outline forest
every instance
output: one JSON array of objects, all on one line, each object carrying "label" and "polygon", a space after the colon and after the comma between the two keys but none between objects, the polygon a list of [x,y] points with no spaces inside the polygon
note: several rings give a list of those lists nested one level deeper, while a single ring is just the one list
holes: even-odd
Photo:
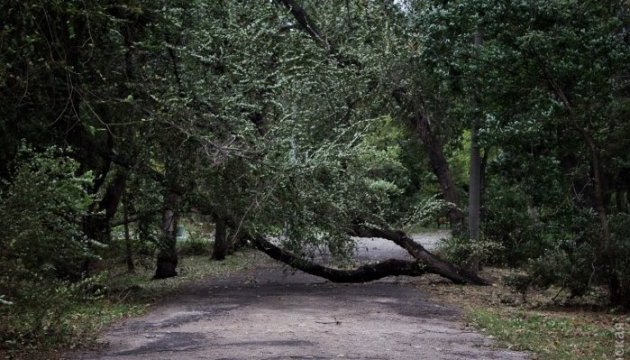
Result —
[{"label": "forest", "polygon": [[[260,252],[289,267],[338,283],[362,283],[393,276],[437,276],[468,291],[498,282],[484,270],[498,267],[511,273],[503,281],[520,292],[550,289],[567,303],[585,303],[596,297],[599,310],[625,313],[630,306],[630,7],[627,0],[488,1],[484,0],[278,0],[256,1],[192,0],[3,0],[0,4],[0,314],[0,351],[18,358],[21,350],[68,346],[68,337],[89,338],[72,324],[78,316],[142,287],[132,282],[117,287],[108,282],[112,268],[131,274],[147,269],[154,285],[179,276],[187,253],[203,254],[203,263],[228,263],[235,252]],[[357,238],[382,238],[404,249],[410,259],[387,259],[361,264],[355,263]],[[412,240],[414,231],[448,227],[450,234],[435,252]],[[317,261],[322,251],[331,255],[331,262]]]}]

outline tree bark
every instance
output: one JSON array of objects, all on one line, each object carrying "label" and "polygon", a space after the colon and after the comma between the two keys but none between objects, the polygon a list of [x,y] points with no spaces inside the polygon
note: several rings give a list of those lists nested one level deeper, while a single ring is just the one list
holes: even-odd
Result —
[{"label": "tree bark", "polygon": [[178,219],[177,207],[179,200],[179,195],[172,192],[167,195],[162,222],[161,235],[159,244],[160,248],[157,259],[156,270],[154,277],[154,279],[162,279],[177,276],[176,268],[178,264],[178,257],[176,249],[176,231]]},{"label": "tree bark", "polygon": [[123,212],[124,222],[125,244],[125,258],[127,266],[127,273],[135,273],[135,268],[133,258],[132,245],[130,236],[129,225],[129,208],[127,192],[125,191],[123,194]]},{"label": "tree bark", "polygon": [[126,183],[128,175],[127,171],[120,171],[115,176],[112,182],[107,188],[102,198],[93,210],[93,214],[88,216],[84,221],[84,233],[90,238],[103,243],[109,243],[111,236],[111,221],[115,216],[117,209],[126,187]]},{"label": "tree bark", "polygon": [[438,179],[438,183],[442,192],[444,200],[455,205],[449,208],[447,215],[452,227],[456,229],[461,226],[464,217],[462,213],[457,207],[460,203],[460,198],[451,173],[447,158],[444,153],[444,147],[442,141],[432,129],[426,116],[416,113],[412,120],[415,132],[419,137],[428,156],[431,168]]},{"label": "tree bark", "polygon": [[[471,128],[470,169],[469,186],[469,202],[468,227],[470,240],[474,242],[478,242],[480,237],[480,223],[481,201],[481,159],[480,150],[478,144],[479,118],[477,117],[473,120]],[[480,257],[476,255],[472,257],[469,267],[471,271],[479,271],[480,267]],[[481,47],[481,33],[476,31],[474,37],[474,45],[477,49]],[[474,96],[474,102],[478,105],[480,105],[479,95],[481,90],[476,89]],[[477,116],[481,116],[480,111]]]},{"label": "tree bark", "polygon": [[227,254],[228,250],[228,241],[226,236],[227,230],[226,221],[222,219],[217,217],[215,220],[215,239],[213,248],[212,257],[215,260],[224,260]]}]

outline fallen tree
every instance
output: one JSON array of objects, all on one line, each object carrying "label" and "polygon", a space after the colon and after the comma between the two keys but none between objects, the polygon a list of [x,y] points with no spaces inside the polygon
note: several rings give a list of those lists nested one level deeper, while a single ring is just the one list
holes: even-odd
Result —
[{"label": "fallen tree", "polygon": [[377,237],[389,240],[406,250],[410,255],[425,265],[427,272],[437,274],[446,278],[457,284],[491,285],[491,282],[480,277],[475,273],[456,266],[439,258],[427,250],[420,244],[416,242],[402,231],[385,229],[363,226],[354,226],[349,232],[350,235],[358,237],[371,238]]},{"label": "fallen tree", "polygon": [[261,235],[254,236],[249,239],[257,249],[265,253],[272,258],[304,272],[327,279],[333,282],[348,283],[368,282],[390,276],[421,276],[427,273],[437,274],[448,279],[457,284],[490,285],[489,281],[436,257],[401,231],[397,231],[366,227],[357,227],[349,231],[350,235],[360,237],[379,237],[394,242],[409,252],[417,261],[412,261],[396,259],[390,259],[375,263],[362,265],[357,268],[348,270],[331,268],[300,257],[274,244]]},{"label": "fallen tree", "polygon": [[402,275],[415,276],[419,276],[423,275],[428,271],[418,262],[395,259],[391,259],[376,263],[363,265],[355,269],[348,270],[331,268],[313,262],[300,257],[275,245],[262,236],[258,235],[251,240],[257,249],[262,251],[272,258],[304,272],[327,279],[333,282],[344,283],[353,283],[366,282],[380,279],[385,277]]}]

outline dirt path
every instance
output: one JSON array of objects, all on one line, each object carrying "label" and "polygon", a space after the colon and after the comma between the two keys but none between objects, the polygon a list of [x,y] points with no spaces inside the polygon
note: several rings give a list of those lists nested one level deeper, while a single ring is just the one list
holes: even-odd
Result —
[{"label": "dirt path", "polygon": [[[103,336],[110,345],[102,354],[84,354],[78,359],[187,359],[466,359],[528,359],[526,354],[493,349],[489,340],[462,325],[457,318],[457,310],[428,301],[422,293],[408,285],[405,278],[354,285],[332,284],[302,273],[292,274],[275,265],[224,279],[213,279],[196,285],[164,303],[145,316],[120,324]],[[361,255],[364,259],[406,255],[385,242],[366,240]]]}]

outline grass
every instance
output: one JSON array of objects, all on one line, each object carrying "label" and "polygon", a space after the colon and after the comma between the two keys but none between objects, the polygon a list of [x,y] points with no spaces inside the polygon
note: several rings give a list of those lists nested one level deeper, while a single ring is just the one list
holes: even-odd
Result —
[{"label": "grass", "polygon": [[119,292],[121,297],[127,297],[126,293],[134,294],[130,298],[143,299],[149,299],[158,295],[162,296],[178,289],[182,286],[201,279],[212,277],[227,276],[236,272],[249,268],[262,261],[262,255],[253,251],[237,252],[220,262],[212,261],[206,256],[192,256],[181,259],[177,270],[179,276],[157,281],[151,279],[154,273],[154,268],[137,268],[135,274],[128,274],[122,266],[107,273],[107,287],[115,292]]},{"label": "grass", "polygon": [[[594,359],[615,359],[615,324],[622,323],[627,334],[630,318],[628,314],[616,313],[596,303],[597,297],[582,299],[578,302],[566,300],[559,303],[554,298],[558,291],[529,291],[525,303],[521,294],[513,291],[497,279],[494,286],[486,287],[460,286],[451,284],[433,277],[428,277],[419,281],[419,286],[427,290],[440,301],[452,304],[463,309],[466,322],[497,340],[497,346],[530,352],[535,359],[555,360]],[[498,269],[486,269],[482,275],[488,278],[499,279],[506,274],[506,270]],[[630,353],[629,342],[626,335],[625,345],[625,355]]]},{"label": "grass", "polygon": [[600,320],[595,320],[588,316],[584,317],[556,312],[540,312],[529,310],[506,311],[504,310],[496,311],[496,308],[481,308],[477,309],[468,309],[468,314],[471,324],[498,339],[504,347],[516,350],[525,350],[536,354],[539,359],[571,360],[576,359],[613,359],[615,348],[613,326],[613,322],[608,320],[606,316],[602,316]]},{"label": "grass", "polygon": [[132,274],[127,273],[124,264],[101,264],[100,268],[108,268],[99,274],[96,281],[103,294],[86,298],[63,297],[42,307],[50,319],[43,325],[47,330],[42,330],[42,325],[33,326],[41,316],[35,310],[24,307],[0,314],[0,330],[5,329],[11,332],[14,338],[0,345],[0,359],[54,359],[62,357],[64,352],[76,348],[87,349],[100,346],[97,340],[99,334],[109,325],[122,319],[143,314],[155,303],[203,279],[211,277],[224,277],[234,273],[262,265],[268,261],[264,255],[251,250],[236,253],[219,262],[209,260],[208,256],[194,256],[181,258],[177,277],[161,280],[152,280],[153,272],[152,267],[137,267],[136,272]]}]

